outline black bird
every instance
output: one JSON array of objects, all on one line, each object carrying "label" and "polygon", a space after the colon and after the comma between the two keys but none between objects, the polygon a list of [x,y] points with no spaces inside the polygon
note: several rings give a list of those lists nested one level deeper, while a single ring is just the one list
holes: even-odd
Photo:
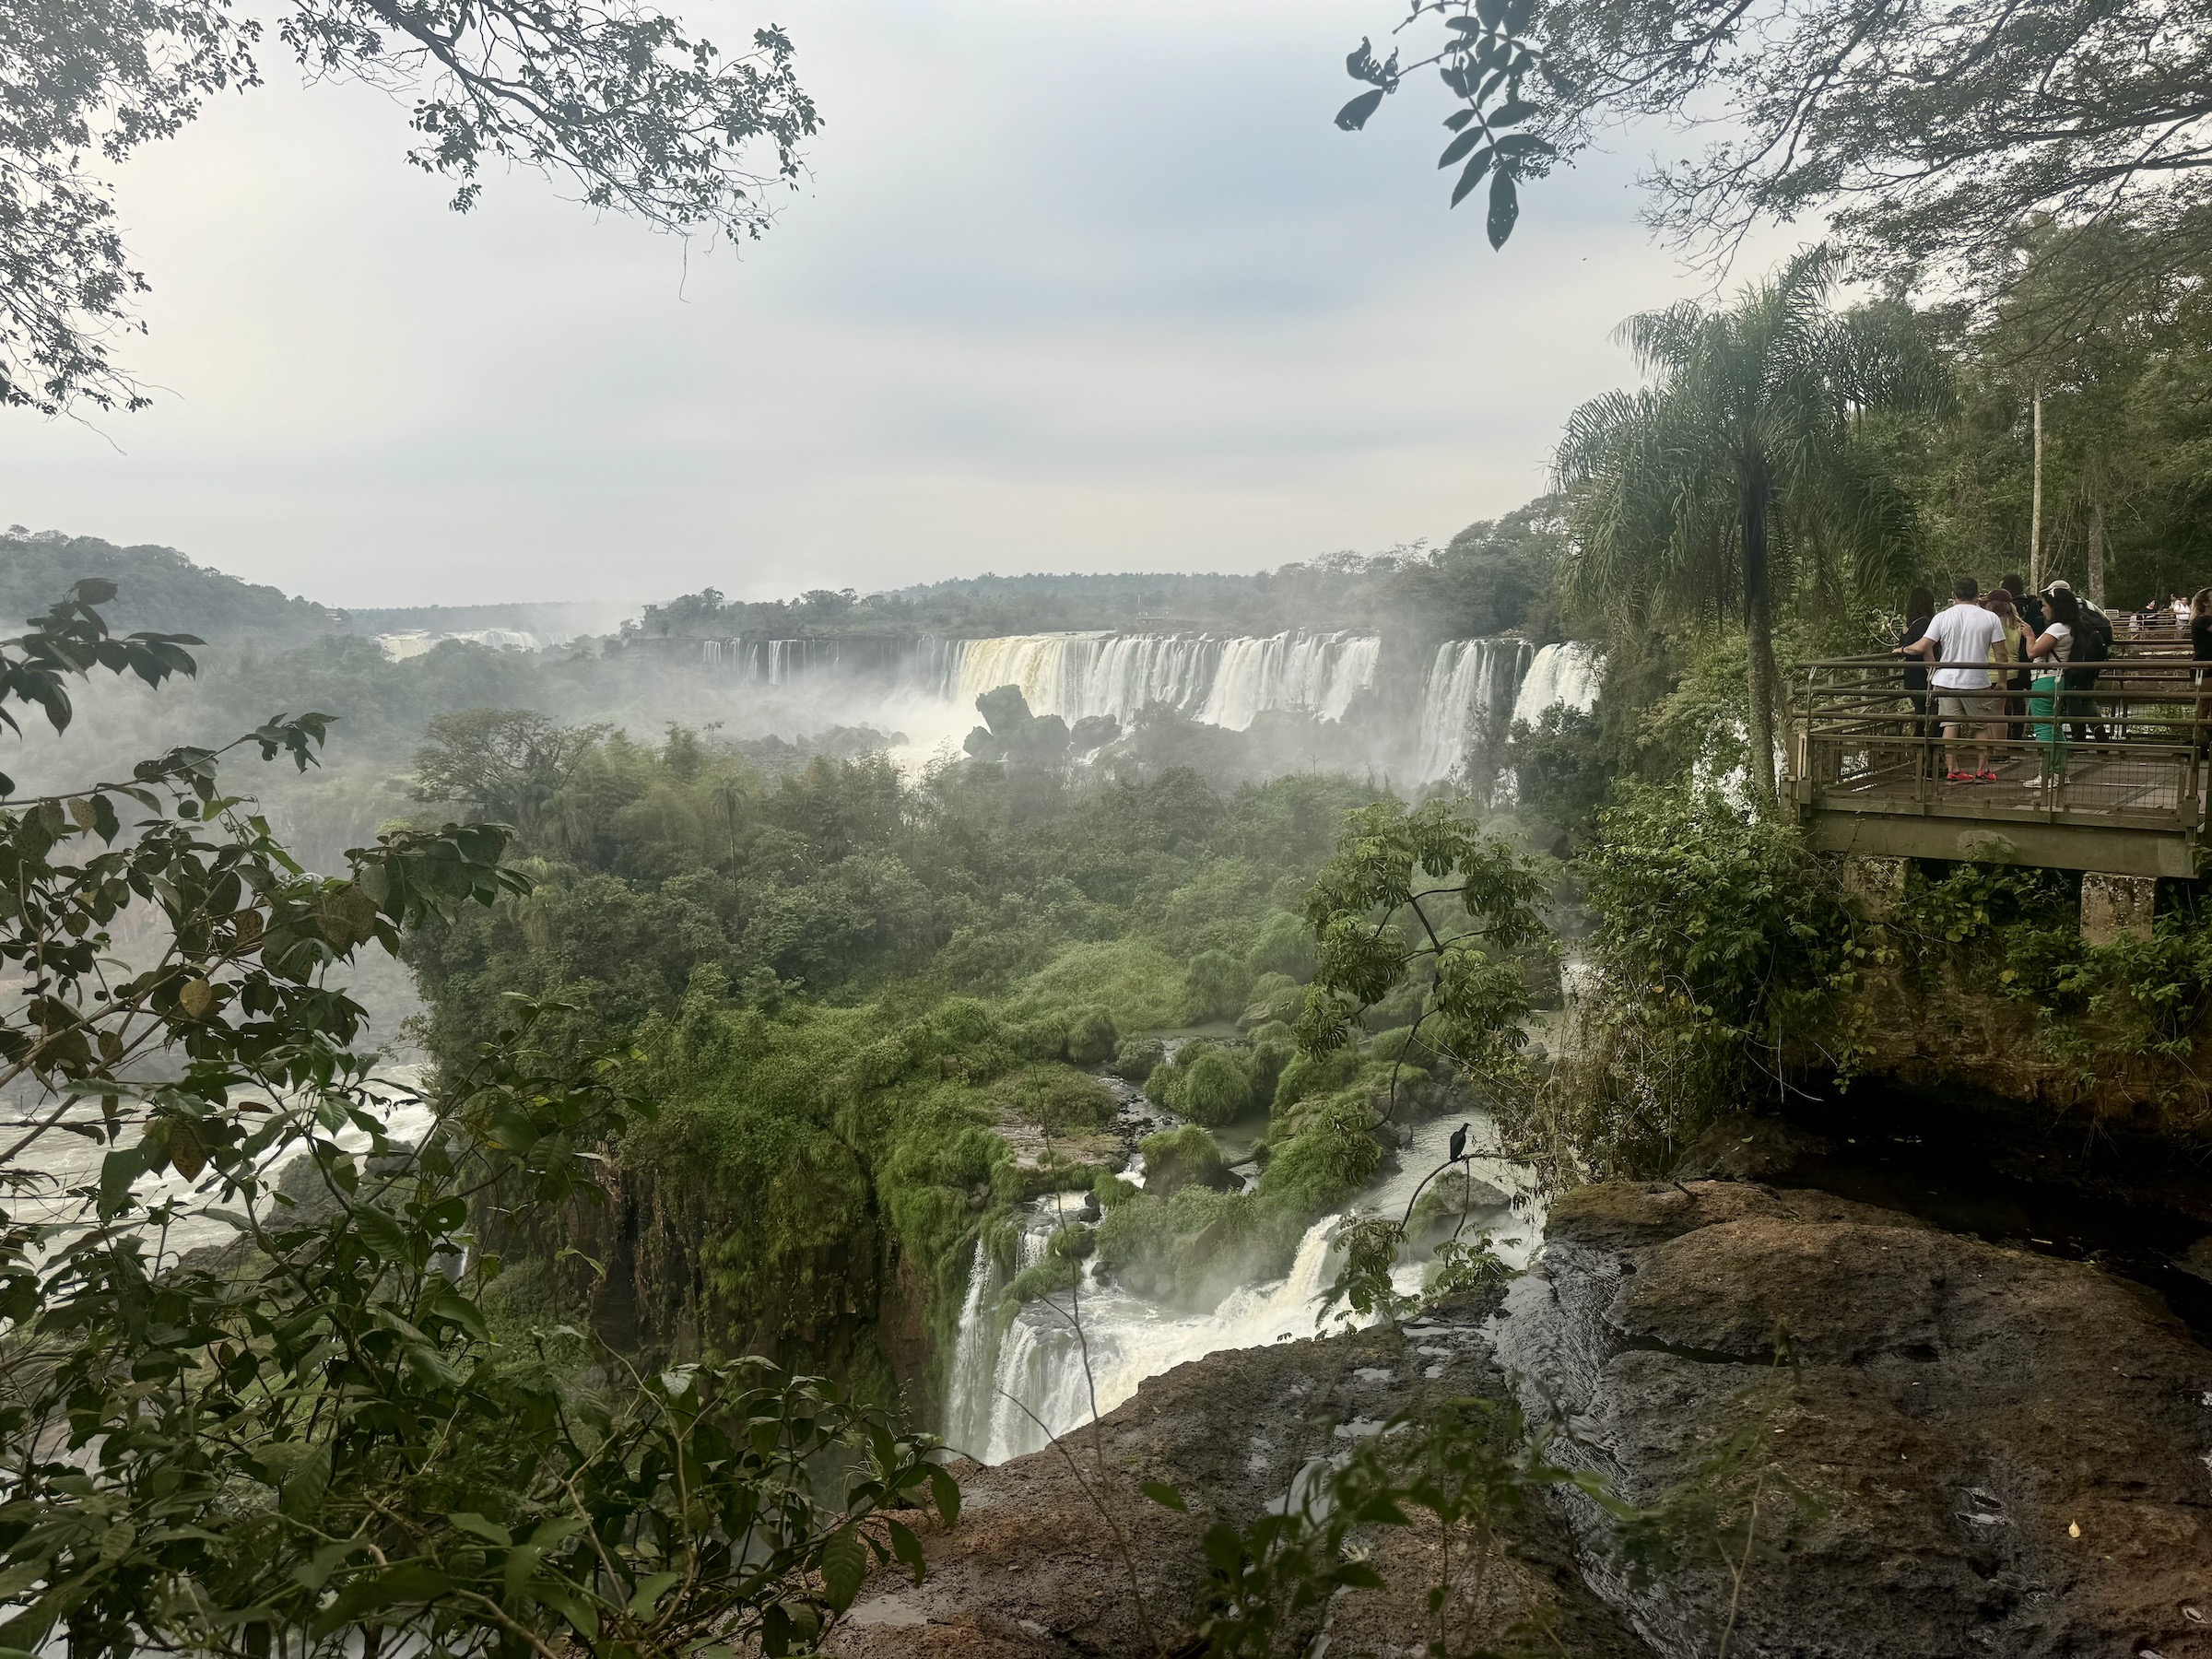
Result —
[{"label": "black bird", "polygon": [[1449,1161],[1460,1161],[1465,1156],[1470,1124],[1463,1124],[1453,1132],[1449,1144]]}]

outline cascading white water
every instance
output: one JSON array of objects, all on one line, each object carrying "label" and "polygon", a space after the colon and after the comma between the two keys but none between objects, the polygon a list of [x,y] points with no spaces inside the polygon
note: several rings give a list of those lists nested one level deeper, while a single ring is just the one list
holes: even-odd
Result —
[{"label": "cascading white water", "polygon": [[1006,1283],[994,1253],[979,1238],[957,1332],[954,1352],[947,1376],[947,1406],[944,1439],[954,1450],[981,1452],[990,1441],[993,1391],[1003,1325],[996,1304]]},{"label": "cascading white water", "polygon": [[1059,716],[1069,723],[1101,714],[1126,722],[1148,703],[1166,703],[1207,723],[1242,731],[1265,712],[1304,708],[1323,719],[1340,720],[1359,692],[1373,684],[1380,661],[1380,639],[1359,633],[1291,631],[1265,638],[1099,632],[1064,632],[934,642],[918,653],[917,674],[935,694],[964,707],[997,686],[1017,685],[1034,713]]},{"label": "cascading white water", "polygon": [[1425,784],[1443,781],[1465,764],[1471,750],[1487,747],[1506,712],[1512,707],[1533,653],[1529,642],[1511,636],[1446,641],[1439,647],[1424,685],[1417,739],[1415,782]]},{"label": "cascading white water", "polygon": [[1589,712],[1595,705],[1604,669],[1604,659],[1594,645],[1579,641],[1547,645],[1537,652],[1522,680],[1513,702],[1512,721],[1535,725],[1550,707],[1563,705],[1579,712]]},{"label": "cascading white water", "polygon": [[[1315,1335],[1321,1299],[1336,1270],[1335,1234],[1341,1216],[1316,1221],[1303,1236],[1286,1277],[1237,1288],[1210,1312],[1194,1315],[1163,1307],[1112,1283],[1100,1285],[1087,1273],[1074,1300],[1063,1293],[1021,1308],[998,1339],[995,1363],[986,1375],[977,1361],[983,1348],[968,1336],[989,1322],[1003,1282],[982,1253],[972,1272],[947,1391],[947,1440],[994,1464],[1024,1454],[1088,1420],[1094,1406],[1102,1416],[1131,1397],[1144,1380],[1214,1352]],[[1453,1122],[1440,1120],[1421,1127],[1396,1168],[1360,1195],[1356,1207],[1370,1213],[1401,1213],[1421,1180],[1443,1160]],[[1514,1265],[1526,1262],[1538,1217],[1498,1211],[1485,1218],[1499,1232],[1498,1252]],[[1023,1243],[1024,1264],[1041,1259],[1062,1215],[1049,1196],[1031,1210]],[[1422,1266],[1409,1262],[1397,1269],[1402,1291],[1416,1288]],[[1483,1179],[1517,1188],[1507,1166],[1485,1166]],[[1080,1343],[1070,1320],[1071,1306],[1082,1324]]]}]

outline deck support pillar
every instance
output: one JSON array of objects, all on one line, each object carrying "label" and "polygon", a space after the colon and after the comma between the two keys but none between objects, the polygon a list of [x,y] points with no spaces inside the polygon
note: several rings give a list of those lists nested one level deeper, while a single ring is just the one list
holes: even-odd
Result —
[{"label": "deck support pillar", "polygon": [[2125,935],[2146,939],[2151,935],[2157,878],[2089,872],[2083,875],[2080,897],[2080,936],[2089,946],[2106,945]]},{"label": "deck support pillar", "polygon": [[1847,890],[1859,900],[1870,920],[1884,921],[1903,902],[1907,863],[1906,859],[1850,853],[1842,859],[1842,880]]}]

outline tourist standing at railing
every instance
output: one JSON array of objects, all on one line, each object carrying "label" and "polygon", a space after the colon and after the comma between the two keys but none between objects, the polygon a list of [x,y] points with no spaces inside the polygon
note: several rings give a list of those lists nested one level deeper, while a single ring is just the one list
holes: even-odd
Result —
[{"label": "tourist standing at railing", "polygon": [[2040,745],[2038,778],[2026,783],[2030,789],[2039,789],[2056,782],[2064,774],[2066,753],[2065,673],[2076,645],[2076,632],[2082,619],[2072,592],[2056,584],[2046,599],[2045,607],[2050,619],[2042,630],[2027,643],[2031,670],[2029,708],[2034,736]]},{"label": "tourist standing at railing", "polygon": [[2067,715],[2074,741],[2108,741],[2112,732],[2100,720],[2102,711],[2095,691],[2103,663],[2109,662],[2115,633],[2108,617],[2094,602],[2074,594],[2069,583],[2062,579],[2050,583],[2051,594],[2065,594],[2074,601],[2078,618],[2073,624],[2073,648],[2064,677]]},{"label": "tourist standing at railing", "polygon": [[[1906,626],[1899,643],[1900,650],[1914,646],[1924,637],[1936,608],[1932,592],[1924,587],[1915,587],[1909,593],[1906,604]],[[1929,712],[1928,671],[1924,666],[1908,665],[1903,672],[1904,688],[1914,711],[1915,717],[1911,730],[1915,739],[1924,739],[1928,735],[1927,718]]]},{"label": "tourist standing at railing", "polygon": [[2026,661],[2027,627],[2015,606],[2011,592],[1999,585],[1985,599],[1984,606],[1998,620],[2006,631],[2003,641],[1991,653],[1996,686],[2007,693],[1999,706],[2005,718],[1994,734],[2006,741],[2018,741],[2021,735],[2019,723],[2025,712],[2024,693],[2027,684],[2027,672],[2018,665]]},{"label": "tourist standing at railing", "polygon": [[[1987,735],[2001,708],[2002,693],[1993,687],[1992,654],[2005,635],[1995,615],[1981,606],[1976,579],[1963,576],[1954,585],[1954,602],[1932,618],[1923,638],[1912,645],[1899,647],[1895,654],[1918,657],[1936,664],[1932,676],[1936,720],[1943,725],[1947,781],[1957,782],[1995,782],[1995,773],[1988,769]],[[1971,742],[1976,764],[1968,769],[1959,763]]]},{"label": "tourist standing at railing", "polygon": [[[2212,663],[2212,586],[2198,590],[2190,604],[2190,633],[2193,659],[2199,664]],[[2201,755],[2212,749],[2212,669],[2199,669],[2194,674],[2197,693],[2194,712],[2195,728],[2193,740]]]}]

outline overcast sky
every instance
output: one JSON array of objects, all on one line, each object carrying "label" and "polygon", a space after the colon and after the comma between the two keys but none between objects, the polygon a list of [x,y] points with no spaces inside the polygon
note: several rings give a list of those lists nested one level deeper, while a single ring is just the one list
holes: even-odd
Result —
[{"label": "overcast sky", "polygon": [[0,522],[178,547],[199,561],[339,605],[661,597],[708,584],[751,597],[829,585],[876,588],[989,570],[1241,569],[1450,534],[1539,491],[1560,418],[1630,371],[1609,335],[1623,315],[1701,288],[1636,222],[1638,143],[1533,188],[1504,254],[1485,243],[1478,198],[1452,213],[1438,172],[1441,90],[1401,94],[1363,135],[1335,131],[1346,50],[1403,13],[1394,0],[777,0],[677,7],[732,45],[770,18],[787,26],[829,126],[774,229],[734,258],[583,213],[532,174],[494,177],[474,215],[446,212],[447,188],[404,166],[404,112],[376,92],[310,88],[272,57],[267,88],[220,102],[180,139],[148,149],[121,174],[123,218],[155,289],[131,360],[159,390],[153,410],[84,425],[0,416]]}]

